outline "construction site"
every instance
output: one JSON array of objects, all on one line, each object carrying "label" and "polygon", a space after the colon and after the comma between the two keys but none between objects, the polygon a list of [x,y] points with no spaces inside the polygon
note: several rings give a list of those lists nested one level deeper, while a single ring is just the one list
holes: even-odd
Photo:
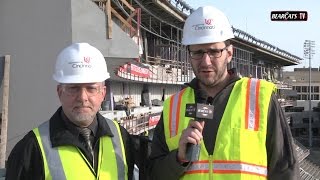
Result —
[{"label": "construction site", "polygon": [[[189,82],[195,77],[189,59],[188,48],[181,44],[183,27],[185,19],[195,10],[182,0],[54,0],[33,0],[17,1],[5,0],[0,2],[0,18],[1,102],[2,112],[1,117],[0,166],[1,170],[0,179],[5,179],[5,162],[15,144],[31,130],[48,119],[60,105],[56,96],[56,84],[52,79],[53,69],[57,54],[62,48],[74,42],[87,42],[98,48],[104,56],[111,76],[106,82],[107,94],[100,111],[103,116],[117,121],[133,135],[147,137],[145,147],[150,146],[154,129],[161,116],[163,101],[183,88],[185,83]],[[232,27],[235,38],[231,40],[234,47],[233,59],[228,65],[228,69],[236,69],[238,76],[264,79],[276,84],[279,91],[293,88],[283,80],[283,67],[299,64],[302,58],[267,42],[268,40],[253,36],[242,30]],[[316,156],[310,157],[310,149],[300,142],[298,137],[294,137],[295,146],[300,164],[300,173],[301,179],[320,179],[320,163],[313,160]],[[291,99],[282,96],[283,104],[292,103]],[[145,169],[140,169],[140,173],[145,173]],[[298,130],[294,130],[294,135],[298,134]]]}]

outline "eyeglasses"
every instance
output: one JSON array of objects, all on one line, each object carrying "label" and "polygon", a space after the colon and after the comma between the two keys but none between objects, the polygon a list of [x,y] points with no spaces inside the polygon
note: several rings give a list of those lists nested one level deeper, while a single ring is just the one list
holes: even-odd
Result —
[{"label": "eyeglasses", "polygon": [[82,86],[78,85],[69,85],[63,84],[62,87],[64,92],[69,96],[75,96],[79,94],[82,90],[83,89],[85,89],[86,93],[88,97],[96,96],[97,94],[101,92],[101,86],[93,85]]},{"label": "eyeglasses", "polygon": [[209,49],[206,51],[201,50],[195,51],[189,51],[189,56],[190,54],[191,59],[198,60],[202,59],[204,54],[207,53],[210,58],[220,58],[222,56],[222,52],[228,48],[230,46],[227,46],[221,49]]}]

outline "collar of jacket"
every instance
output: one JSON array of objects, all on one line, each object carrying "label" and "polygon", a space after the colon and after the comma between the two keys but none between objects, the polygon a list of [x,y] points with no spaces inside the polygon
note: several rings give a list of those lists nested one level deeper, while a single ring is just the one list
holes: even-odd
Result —
[{"label": "collar of jacket", "polygon": [[[66,145],[70,145],[77,146],[77,147],[81,146],[81,142],[79,142],[78,137],[75,135],[69,130],[67,128],[61,116],[61,114],[62,108],[60,107],[54,114],[50,119],[50,139],[53,147],[61,146]],[[105,118],[99,113],[97,113],[98,128],[97,131],[96,138],[98,139],[103,136],[108,136],[112,137],[114,136],[110,129],[110,128],[106,122]]]}]

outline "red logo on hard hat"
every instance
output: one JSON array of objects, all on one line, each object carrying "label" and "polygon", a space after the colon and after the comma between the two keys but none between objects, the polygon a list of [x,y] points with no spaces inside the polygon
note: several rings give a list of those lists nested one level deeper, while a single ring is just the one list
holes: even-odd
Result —
[{"label": "red logo on hard hat", "polygon": [[90,63],[91,57],[84,57],[84,62],[89,63]]},{"label": "red logo on hard hat", "polygon": [[205,20],[205,24],[210,25],[212,24],[213,20],[214,19],[205,19],[204,22]]}]

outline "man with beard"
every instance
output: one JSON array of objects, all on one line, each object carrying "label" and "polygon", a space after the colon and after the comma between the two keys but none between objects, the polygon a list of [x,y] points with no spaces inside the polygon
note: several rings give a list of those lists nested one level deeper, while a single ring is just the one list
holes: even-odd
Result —
[{"label": "man with beard", "polygon": [[104,179],[108,180],[115,179],[132,179],[134,159],[133,156],[133,146],[129,135],[125,129],[112,120],[106,119],[98,112],[107,90],[104,81],[110,77],[104,57],[100,51],[94,47],[86,43],[74,43],[61,51],[57,58],[53,79],[58,82],[57,88],[57,92],[61,105],[50,119],[28,133],[13,149],[8,159],[6,179],[11,180],[20,180],[24,179],[41,180],[52,179],[57,180]]},{"label": "man with beard", "polygon": [[[165,100],[161,119],[154,132],[150,158],[150,179],[164,179],[168,180],[185,179],[229,179],[235,180],[260,179],[270,179],[274,180],[281,179],[299,179],[299,169],[291,134],[283,112],[275,95],[275,85],[264,80],[249,78],[241,78],[237,76],[234,70],[227,70],[227,64],[231,61],[233,53],[233,47],[230,39],[234,38],[233,31],[226,16],[219,10],[210,6],[197,8],[187,19],[184,26],[182,43],[188,46],[191,66],[196,77],[184,89]],[[202,121],[198,121],[186,116],[186,105],[199,103],[204,98],[204,104],[208,103],[214,107],[213,118]],[[193,149],[188,147],[201,147]]]}]

